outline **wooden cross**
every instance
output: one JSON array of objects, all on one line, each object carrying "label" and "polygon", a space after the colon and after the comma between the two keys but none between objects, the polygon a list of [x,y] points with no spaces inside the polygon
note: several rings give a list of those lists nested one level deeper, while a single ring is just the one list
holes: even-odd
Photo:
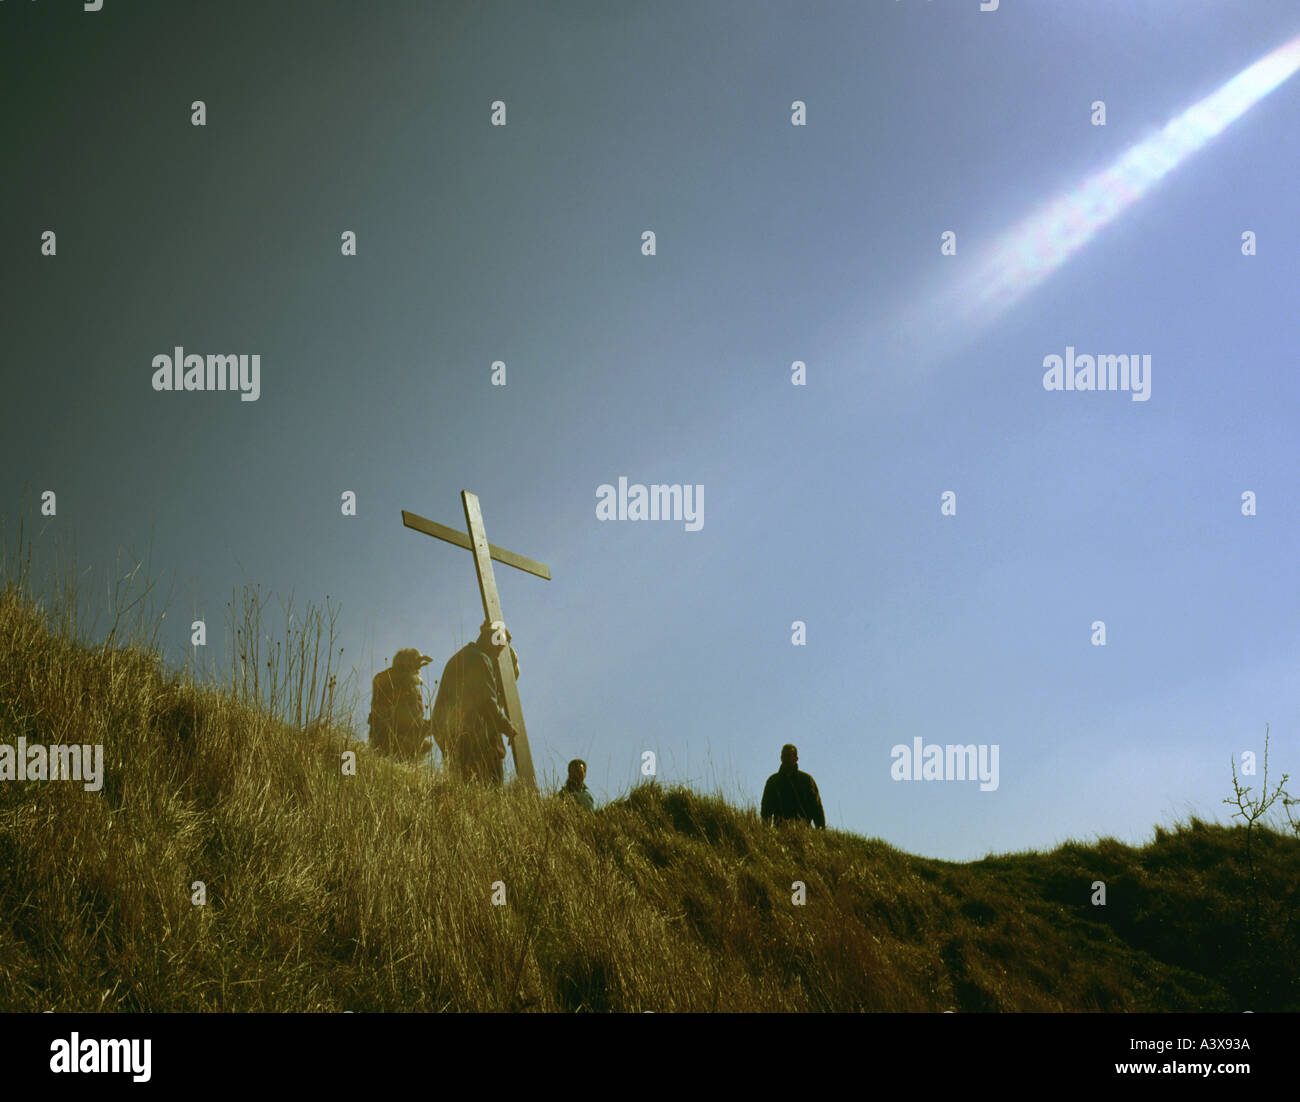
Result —
[{"label": "wooden cross", "polygon": [[[551,578],[549,568],[543,564],[490,544],[486,540],[480,504],[476,495],[468,491],[461,493],[469,535],[404,510],[402,516],[404,526],[472,551],[486,620],[492,623],[504,623],[491,560],[496,560],[547,580]],[[505,710],[517,733],[512,744],[517,779],[536,791],[537,785],[516,682],[510,648],[509,644],[498,651],[495,659],[505,699]]]}]

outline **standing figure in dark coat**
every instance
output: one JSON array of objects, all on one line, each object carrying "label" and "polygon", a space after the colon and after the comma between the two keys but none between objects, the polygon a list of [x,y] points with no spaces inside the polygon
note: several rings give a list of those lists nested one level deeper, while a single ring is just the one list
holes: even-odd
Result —
[{"label": "standing figure in dark coat", "polygon": [[[501,740],[504,733],[512,744],[517,733],[504,709],[504,697],[496,666],[496,656],[509,643],[511,636],[502,625],[485,621],[476,640],[455,653],[444,668],[433,707],[433,736],[446,757],[450,770],[464,780],[476,779],[492,784],[503,784],[506,747]],[[510,647],[516,678],[519,670],[517,655]],[[504,640],[499,644],[493,640],[500,637],[504,632]]]},{"label": "standing figure in dark coat", "polygon": [[787,743],[781,750],[781,768],[767,780],[761,802],[761,816],[764,822],[776,820],[795,820],[813,824],[818,828],[825,829],[825,817],[817,785],[811,775],[800,771],[797,766],[798,756],[797,747]]},{"label": "standing figure in dark coat", "polygon": [[382,671],[372,680],[372,705],[369,717],[371,745],[381,752],[405,761],[419,761],[431,748],[429,722],[424,718],[421,667],[433,660],[412,647],[397,651],[391,667]]}]

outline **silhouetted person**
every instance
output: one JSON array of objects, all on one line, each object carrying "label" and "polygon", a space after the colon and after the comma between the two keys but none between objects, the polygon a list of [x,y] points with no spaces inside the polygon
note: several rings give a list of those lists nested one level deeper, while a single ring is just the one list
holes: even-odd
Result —
[{"label": "silhouetted person", "polygon": [[421,667],[433,660],[412,647],[397,651],[391,667],[382,671],[372,680],[372,705],[369,717],[371,745],[381,752],[406,761],[418,761],[431,748],[430,723],[424,718]]},{"label": "silhouetted person", "polygon": [[[455,653],[444,668],[433,707],[433,733],[452,771],[463,779],[477,779],[494,784],[503,784],[506,749],[501,737],[504,732],[512,744],[517,733],[505,712],[503,691],[496,666],[496,656],[509,642],[511,635],[505,631],[505,643],[494,644],[492,623],[484,622],[477,640]],[[510,647],[515,676],[519,670],[517,655]]]},{"label": "silhouetted person", "polygon": [[580,806],[590,811],[594,811],[594,799],[584,783],[587,769],[585,761],[579,759],[575,759],[568,764],[568,777],[566,783],[561,789],[559,795],[573,800]]},{"label": "silhouetted person", "polygon": [[811,823],[819,828],[825,829],[825,817],[817,786],[810,774],[800,771],[797,766],[798,756],[797,747],[787,743],[781,750],[781,768],[767,780],[761,802],[761,817],[765,823],[775,820],[794,820]]}]

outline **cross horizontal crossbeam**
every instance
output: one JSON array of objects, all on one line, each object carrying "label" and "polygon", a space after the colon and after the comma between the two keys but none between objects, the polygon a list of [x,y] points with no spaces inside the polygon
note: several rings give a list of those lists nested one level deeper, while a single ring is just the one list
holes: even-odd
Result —
[{"label": "cross horizontal crossbeam", "polygon": [[[405,510],[402,510],[402,518],[405,526],[448,542],[467,550],[473,551],[473,545],[467,534]],[[492,559],[547,580],[552,580],[549,568],[544,564],[489,543],[488,548]]]}]

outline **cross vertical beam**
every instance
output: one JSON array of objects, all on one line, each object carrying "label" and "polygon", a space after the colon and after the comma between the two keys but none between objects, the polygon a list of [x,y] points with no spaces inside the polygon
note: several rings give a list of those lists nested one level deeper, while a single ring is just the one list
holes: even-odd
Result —
[{"label": "cross vertical beam", "polygon": [[[468,491],[462,491],[462,499],[486,621],[504,623],[479,501],[476,495]],[[510,646],[506,645],[498,650],[495,659],[505,699],[505,710],[517,733],[512,745],[517,778],[533,790],[538,788],[515,678]]]}]

